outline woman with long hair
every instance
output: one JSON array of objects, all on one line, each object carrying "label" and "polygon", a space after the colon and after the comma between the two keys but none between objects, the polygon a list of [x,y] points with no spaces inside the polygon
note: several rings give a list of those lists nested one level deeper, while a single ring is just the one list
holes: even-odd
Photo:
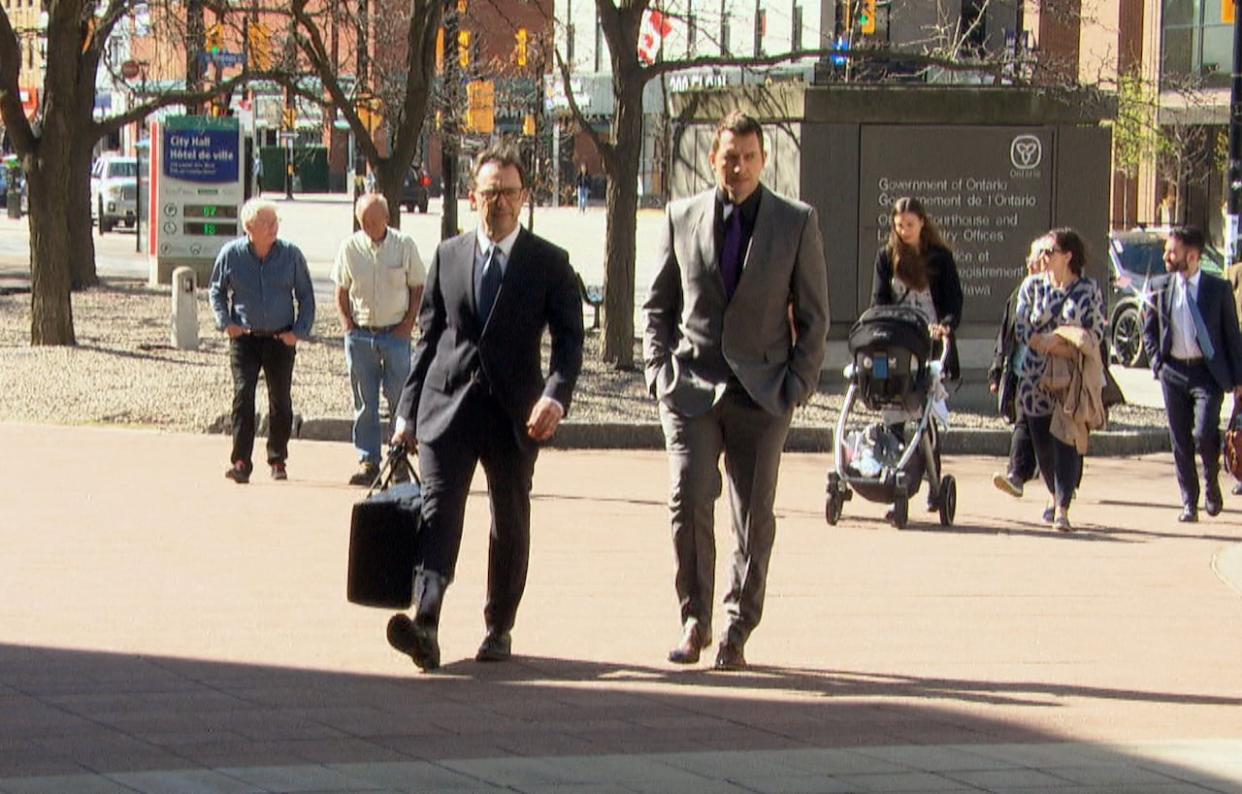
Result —
[{"label": "woman with long hair", "polygon": [[1040,470],[1053,502],[1044,512],[1044,519],[1061,531],[1071,531],[1068,510],[1081,476],[1082,458],[1075,446],[1053,435],[1051,425],[1056,402],[1039,384],[1051,359],[1073,357],[1077,350],[1057,329],[1069,326],[1087,332],[1086,344],[1098,348],[1107,324],[1102,293],[1095,282],[1083,275],[1086,265],[1085,245],[1076,230],[1062,227],[1049,232],[1050,246],[1042,251],[1045,264],[1044,272],[1027,276],[1020,288],[1015,323],[1015,341],[1027,348],[1019,373],[1017,404],[1020,423],[1024,422],[1034,447]]},{"label": "woman with long hair", "polygon": [[946,366],[946,379],[955,380],[960,376],[960,370],[954,332],[960,322],[963,303],[963,295],[953,254],[942,238],[935,224],[916,197],[898,198],[892,208],[890,234],[886,245],[881,248],[876,257],[871,306],[902,304],[911,305],[926,317],[933,339],[950,346]]},{"label": "woman with long hair", "polygon": [[[876,255],[871,305],[909,305],[924,317],[934,342],[933,355],[939,356],[945,344],[949,346],[944,378],[951,381],[959,377],[958,354],[954,336],[961,317],[963,295],[953,254],[919,200],[913,197],[902,197],[895,202],[892,209],[889,239]],[[904,444],[905,419],[910,418],[905,412],[885,410],[880,418]],[[934,396],[932,412],[947,420],[947,392],[941,384]],[[937,470],[940,470],[940,451],[938,447],[934,452]],[[937,509],[929,488],[928,509]]]}]

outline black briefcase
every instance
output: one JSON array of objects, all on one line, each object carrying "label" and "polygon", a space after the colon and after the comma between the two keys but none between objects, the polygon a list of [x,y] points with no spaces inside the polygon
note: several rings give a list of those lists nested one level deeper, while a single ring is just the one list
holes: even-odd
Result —
[{"label": "black briefcase", "polygon": [[[369,494],[352,508],[347,583],[347,600],[355,604],[393,609],[409,609],[413,600],[413,576],[417,558],[417,542],[422,520],[421,513],[422,502],[421,483],[408,462],[403,448],[397,447],[390,452]],[[411,474],[411,481],[392,484],[393,475],[399,465],[404,465]]]}]

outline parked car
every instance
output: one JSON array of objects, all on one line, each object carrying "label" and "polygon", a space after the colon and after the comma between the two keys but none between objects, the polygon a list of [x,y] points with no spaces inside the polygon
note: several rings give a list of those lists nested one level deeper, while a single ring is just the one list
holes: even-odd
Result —
[{"label": "parked car", "polygon": [[[1163,260],[1164,245],[1169,229],[1165,227],[1148,227],[1125,231],[1116,231],[1109,234],[1109,303],[1110,345],[1113,360],[1125,366],[1142,366],[1146,364],[1146,356],[1142,348],[1141,297],[1148,280],[1166,272]],[[1224,257],[1218,249],[1209,245],[1204,251],[1200,266],[1204,271],[1220,276],[1224,271]]]},{"label": "parked car", "polygon": [[405,178],[403,185],[401,203],[406,210],[412,212],[417,208],[419,212],[424,214],[428,212],[429,194],[428,190],[431,180],[419,166],[415,166],[410,169]]},{"label": "parked car", "polygon": [[137,184],[138,168],[136,158],[120,156],[115,154],[105,154],[95,161],[91,173],[91,191],[92,213],[96,220],[101,234],[109,232],[119,223],[133,228],[136,222],[137,202]]}]

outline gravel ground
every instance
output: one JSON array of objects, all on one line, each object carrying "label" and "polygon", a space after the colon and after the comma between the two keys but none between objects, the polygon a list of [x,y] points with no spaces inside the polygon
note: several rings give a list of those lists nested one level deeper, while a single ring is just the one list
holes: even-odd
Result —
[{"label": "gravel ground", "polygon": [[[78,343],[77,348],[33,348],[29,346],[30,299],[28,294],[0,295],[0,392],[9,396],[0,407],[0,420],[60,424],[114,424],[200,432],[220,429],[230,410],[231,392],[227,340],[213,328],[205,291],[199,292],[198,313],[201,345],[197,351],[179,351],[170,346],[170,295],[167,287],[153,289],[138,281],[112,280],[102,286],[75,295],[73,302]],[[342,342],[333,308],[320,305],[313,340],[298,347],[293,390],[294,410],[305,418],[349,418],[352,414]],[[578,384],[570,420],[574,422],[658,423],[656,407],[645,391],[640,371],[618,372],[597,362],[598,336],[588,333],[584,369]],[[841,404],[841,395],[820,394],[795,415],[795,425],[822,427],[834,424]],[[1124,406],[1113,413],[1109,429],[1122,430],[1164,426],[1164,413],[1151,409]],[[1003,423],[995,417],[955,411],[953,427],[1003,428]],[[260,393],[257,405],[262,412],[266,398]]]}]

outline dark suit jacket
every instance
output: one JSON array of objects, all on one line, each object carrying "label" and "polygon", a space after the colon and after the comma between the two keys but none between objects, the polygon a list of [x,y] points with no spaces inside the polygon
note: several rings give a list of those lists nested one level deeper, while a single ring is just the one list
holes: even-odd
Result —
[{"label": "dark suit jacket", "polygon": [[[927,262],[929,289],[940,323],[956,330],[961,321],[963,294],[954,258],[951,252],[945,248],[933,247],[928,250]],[[871,306],[888,305],[895,303],[896,299],[892,286],[893,268],[887,246],[883,246],[876,256]],[[956,379],[961,375],[955,333],[950,338],[950,350],[946,365],[947,379]]]},{"label": "dark suit jacket", "polygon": [[762,193],[741,276],[731,301],[727,298],[720,270],[716,223],[715,188],[668,205],[659,265],[645,306],[644,354],[647,384],[651,394],[687,416],[706,413],[722,395],[731,377],[735,375],[752,399],[770,413],[779,416],[810,397],[817,388],[826,350],[829,315],[827,274],[817,216],[811,206],[781,196],[760,185]]},{"label": "dark suit jacket", "polygon": [[[1204,362],[1223,392],[1228,392],[1242,382],[1242,333],[1229,283],[1218,277],[1201,272],[1196,302],[1205,321],[1215,354]],[[1157,378],[1171,351],[1172,335],[1169,317],[1173,298],[1173,275],[1166,274],[1150,280],[1148,287],[1148,302],[1144,304],[1143,321],[1143,344],[1151,367]]]},{"label": "dark suit jacket", "polygon": [[[412,366],[396,412],[412,425],[420,442],[432,442],[448,432],[472,383],[486,383],[513,421],[519,444],[532,445],[525,428],[530,412],[541,395],[554,398],[569,412],[572,394],[582,363],[583,339],[582,309],[575,275],[565,251],[522,228],[514,244],[494,307],[485,328],[477,317],[474,290],[474,264],[477,235],[474,230],[440,243],[434,256],[419,314],[420,336],[413,352]],[[544,328],[551,329],[552,348],[549,374],[542,373],[540,351]]]}]

